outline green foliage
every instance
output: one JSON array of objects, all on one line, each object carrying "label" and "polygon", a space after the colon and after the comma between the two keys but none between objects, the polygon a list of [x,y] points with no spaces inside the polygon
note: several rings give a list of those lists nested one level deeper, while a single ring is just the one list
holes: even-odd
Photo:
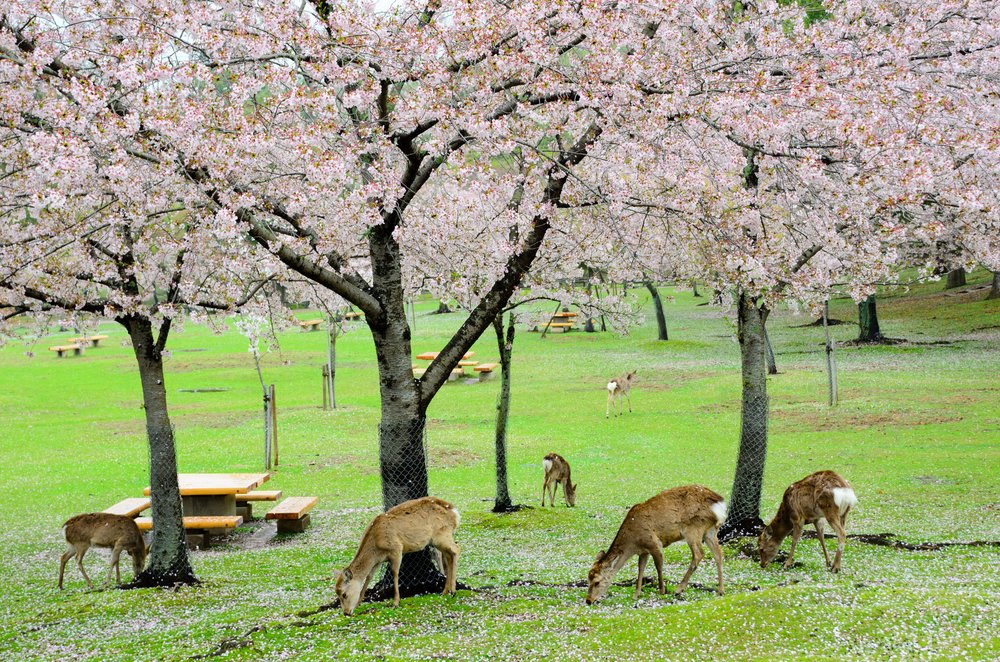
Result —
[{"label": "green foliage", "polygon": [[[0,541],[4,607],[0,612],[0,659],[183,659],[219,651],[228,659],[417,658],[503,659],[998,658],[1000,650],[996,547],[956,547],[913,553],[849,541],[840,577],[825,572],[816,540],[802,539],[793,570],[760,569],[746,553],[750,540],[726,546],[726,596],[715,597],[712,564],[701,565],[684,600],[658,596],[649,584],[636,604],[630,587],[614,586],[606,601],[588,609],[580,584],[596,552],[607,547],[628,507],[667,487],[698,481],[728,495],[738,441],[740,372],[732,328],[722,314],[684,292],[664,291],[677,299],[665,307],[674,340],[657,343],[653,318],[631,335],[519,333],[515,343],[509,468],[512,499],[534,508],[503,516],[493,515],[492,427],[499,381],[447,384],[429,409],[430,482],[433,493],[456,503],[462,514],[460,580],[474,588],[453,599],[431,596],[362,607],[352,620],[322,606],[334,599],[332,572],[346,563],[381,502],[377,465],[378,382],[371,338],[359,331],[338,339],[338,411],[320,411],[324,333],[282,333],[281,350],[263,359],[264,378],[278,387],[280,467],[267,487],[320,498],[307,533],[256,542],[263,525],[251,522],[215,550],[192,553],[200,588],[88,592],[75,567],[67,567],[67,591],[55,588],[62,524],[72,514],[103,509],[147,485],[148,471],[138,377],[120,328],[102,325],[112,340],[78,358],[57,359],[45,349],[76,333],[52,334],[27,358],[15,343],[0,350]],[[811,317],[777,310],[768,322],[781,374],[770,378],[771,443],[764,489],[765,518],[771,516],[787,483],[821,467],[838,470],[853,482],[861,502],[848,525],[849,533],[893,533],[910,542],[1000,540],[996,496],[1000,491],[1000,401],[996,379],[998,302],[981,301],[986,291],[948,297],[935,282],[903,293],[879,293],[882,332],[911,344],[838,348],[842,405],[827,408],[820,327],[802,327]],[[190,325],[172,338],[166,378],[182,471],[257,471],[261,464],[260,388],[245,339]],[[552,450],[569,458],[578,487],[578,507],[539,508],[543,456]],[[419,303],[413,352],[439,350],[459,321],[459,315],[428,315],[437,301]],[[604,420],[605,384],[611,375],[638,368],[631,415]],[[665,550],[668,591],[684,572],[689,555],[680,542]],[[848,299],[831,302],[831,317],[854,322],[858,308]],[[474,346],[476,360],[496,360],[495,339],[489,333]],[[107,557],[91,551],[86,561],[93,578],[102,577]],[[857,336],[854,323],[830,328],[841,343]],[[617,579],[634,580],[634,559]],[[210,386],[228,391],[191,393]],[[976,271],[971,286],[988,276]]]}]

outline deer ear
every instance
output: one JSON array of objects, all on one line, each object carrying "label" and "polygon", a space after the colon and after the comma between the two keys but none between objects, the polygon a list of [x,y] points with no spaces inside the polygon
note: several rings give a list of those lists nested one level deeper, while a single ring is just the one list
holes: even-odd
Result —
[{"label": "deer ear", "polygon": [[353,579],[353,574],[349,569],[345,569],[342,574],[345,580],[349,582]]}]

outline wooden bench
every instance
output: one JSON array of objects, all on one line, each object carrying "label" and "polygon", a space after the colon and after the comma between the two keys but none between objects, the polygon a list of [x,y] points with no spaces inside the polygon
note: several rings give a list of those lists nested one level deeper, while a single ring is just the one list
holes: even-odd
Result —
[{"label": "wooden bench", "polygon": [[92,347],[98,347],[100,342],[100,341],[108,339],[108,335],[95,335],[91,336],[82,336],[68,339],[70,343],[85,345],[89,342]]},{"label": "wooden bench", "polygon": [[355,320],[363,318],[363,314],[358,312],[348,312],[343,314],[343,318],[346,320]]},{"label": "wooden bench", "polygon": [[[187,542],[190,547],[205,549],[209,547],[209,535],[218,533],[227,529],[233,529],[242,524],[244,519],[240,516],[184,516],[183,521]],[[140,531],[148,531],[153,528],[152,517],[139,517],[134,519]]]},{"label": "wooden bench", "polygon": [[108,508],[103,511],[105,513],[115,514],[135,518],[143,511],[151,507],[151,499],[146,497],[134,497],[127,498]]},{"label": "wooden bench", "polygon": [[67,356],[70,351],[72,351],[73,355],[80,355],[82,352],[82,347],[78,344],[69,344],[71,345],[52,346],[48,348],[51,351],[55,351],[58,357],[62,357],[65,353]]},{"label": "wooden bench", "polygon": [[310,517],[307,512],[318,502],[318,497],[288,497],[266,514],[266,519],[272,519],[277,520],[277,529],[278,533],[293,532],[302,532],[310,525]]},{"label": "wooden bench", "polygon": [[300,321],[299,324],[303,331],[312,331],[318,329],[320,324],[322,323],[322,319],[315,319],[313,320]]},{"label": "wooden bench", "polygon": [[478,373],[481,380],[488,378],[492,373],[494,369],[498,367],[499,363],[485,363],[477,365],[472,369]]},{"label": "wooden bench", "polygon": [[460,360],[457,365],[460,367],[473,367],[480,364],[478,361],[466,360]]},{"label": "wooden bench", "polygon": [[540,326],[544,329],[546,327],[550,329],[555,328],[562,328],[567,332],[571,330],[574,326],[574,322],[549,322]]},{"label": "wooden bench", "polygon": [[282,495],[282,491],[278,490],[258,490],[242,494],[235,494],[237,514],[241,516],[247,521],[252,519],[252,502],[277,501]]}]

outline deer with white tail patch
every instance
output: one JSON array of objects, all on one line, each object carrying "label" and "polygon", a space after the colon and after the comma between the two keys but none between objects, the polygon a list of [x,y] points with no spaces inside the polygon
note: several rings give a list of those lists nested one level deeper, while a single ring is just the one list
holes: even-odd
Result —
[{"label": "deer with white tail patch", "polygon": [[398,606],[400,599],[398,581],[399,568],[403,554],[418,551],[430,546],[440,552],[442,569],[445,576],[444,595],[455,594],[457,587],[457,562],[460,551],[452,536],[460,521],[460,515],[453,505],[441,499],[429,496],[404,502],[377,516],[365,530],[355,557],[336,578],[336,591],[344,614],[350,616],[361,601],[375,572],[382,563],[388,560],[394,583],[394,607]]},{"label": "deer with white tail patch", "polygon": [[[763,530],[758,541],[761,568],[765,568],[774,558],[783,540],[791,532],[792,544],[783,568],[787,569],[792,566],[794,551],[805,524],[814,524],[827,566],[833,572],[839,572],[846,539],[846,519],[851,509],[859,502],[850,483],[835,472],[826,470],[814,473],[794,483],[787,488],[775,517]],[[838,544],[832,565],[824,541],[824,528],[828,523],[837,535]]]},{"label": "deer with white tail patch", "polygon": [[572,483],[570,465],[563,457],[555,453],[550,453],[544,457],[542,463],[544,474],[542,500],[542,506],[544,507],[547,493],[549,497],[550,505],[554,506],[555,494],[558,486],[562,484],[566,504],[571,507],[575,506],[576,485]]},{"label": "deer with white tail patch", "polygon": [[[623,405],[622,400],[623,396],[628,402],[629,410],[631,414],[630,388],[637,371],[634,370],[624,375],[610,380],[607,385],[608,394],[608,398],[606,406],[606,418],[609,418],[609,412],[614,410],[616,416],[623,414]],[[617,410],[615,408],[615,402],[616,398],[618,403]]]},{"label": "deer with white tail patch", "polygon": [[616,574],[633,556],[638,555],[638,574],[634,598],[640,596],[647,559],[652,556],[657,570],[659,594],[665,593],[663,574],[663,548],[682,539],[686,541],[691,551],[692,557],[688,570],[675,590],[676,595],[681,595],[704,555],[702,542],[708,545],[715,559],[718,572],[718,594],[723,594],[722,553],[717,536],[718,527],[725,522],[727,507],[722,496],[703,486],[687,485],[666,490],[646,501],[632,507],[607,551],[599,553],[588,575],[587,604],[593,604],[604,597]]}]

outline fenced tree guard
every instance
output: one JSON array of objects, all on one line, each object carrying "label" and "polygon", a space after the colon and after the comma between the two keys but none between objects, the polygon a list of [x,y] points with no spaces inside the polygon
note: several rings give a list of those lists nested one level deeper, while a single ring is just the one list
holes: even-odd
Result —
[{"label": "fenced tree guard", "polygon": [[[385,416],[379,427],[379,442],[384,510],[409,500],[430,494],[428,489],[426,416],[422,416],[416,420],[385,421]],[[428,549],[403,555],[399,571],[400,596],[405,597],[441,591],[445,578],[435,564]],[[369,597],[373,601],[391,599],[393,595],[393,580],[391,572],[387,564],[381,578],[370,592]]]},{"label": "fenced tree guard", "polygon": [[741,350],[742,394],[740,439],[735,475],[730,498],[728,517],[719,534],[720,539],[727,539],[745,535],[755,535],[763,525],[759,515],[761,494],[767,447],[769,402],[766,386],[766,370],[765,347],[763,330],[767,312],[753,298],[741,292],[738,299],[738,337]]}]

